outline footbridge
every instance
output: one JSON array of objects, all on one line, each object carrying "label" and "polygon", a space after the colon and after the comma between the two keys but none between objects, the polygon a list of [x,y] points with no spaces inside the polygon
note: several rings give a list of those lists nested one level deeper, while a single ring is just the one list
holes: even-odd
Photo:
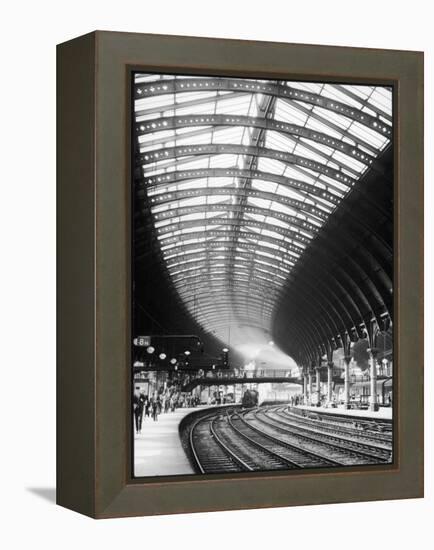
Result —
[{"label": "footbridge", "polygon": [[[205,372],[204,371],[185,377],[182,387],[182,391],[189,392],[198,386],[205,386],[245,384],[282,383],[287,383],[303,385],[303,377],[298,374],[295,370],[273,369],[257,369],[253,370],[231,369],[226,370],[212,370]],[[334,376],[333,381],[342,383],[342,376]]]}]

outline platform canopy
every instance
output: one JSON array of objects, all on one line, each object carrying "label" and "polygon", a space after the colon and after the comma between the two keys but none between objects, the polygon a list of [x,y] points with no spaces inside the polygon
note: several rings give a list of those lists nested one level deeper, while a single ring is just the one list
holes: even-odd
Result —
[{"label": "platform canopy", "polygon": [[178,295],[187,310],[203,329],[226,343],[238,333],[263,335],[264,341],[273,338],[272,329],[276,310],[293,271],[328,219],[368,172],[374,170],[376,160],[392,143],[392,95],[390,87],[217,77],[163,75],[136,73],[134,87],[134,134],[138,172],[136,199],[149,207],[152,229],[158,241],[158,254]]}]

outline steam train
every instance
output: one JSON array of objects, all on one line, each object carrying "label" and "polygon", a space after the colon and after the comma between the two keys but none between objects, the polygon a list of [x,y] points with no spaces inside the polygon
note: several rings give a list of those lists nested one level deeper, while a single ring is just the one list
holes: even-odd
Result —
[{"label": "steam train", "polygon": [[254,407],[258,405],[258,392],[255,390],[247,389],[244,393],[242,397],[242,401],[241,402],[243,407],[248,408]]}]

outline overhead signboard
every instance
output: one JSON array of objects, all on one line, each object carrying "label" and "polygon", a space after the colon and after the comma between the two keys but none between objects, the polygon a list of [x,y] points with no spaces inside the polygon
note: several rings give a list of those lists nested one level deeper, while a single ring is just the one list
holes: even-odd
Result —
[{"label": "overhead signboard", "polygon": [[146,347],[150,346],[151,342],[151,337],[149,336],[139,336],[133,339],[133,341],[134,345],[142,347]]}]

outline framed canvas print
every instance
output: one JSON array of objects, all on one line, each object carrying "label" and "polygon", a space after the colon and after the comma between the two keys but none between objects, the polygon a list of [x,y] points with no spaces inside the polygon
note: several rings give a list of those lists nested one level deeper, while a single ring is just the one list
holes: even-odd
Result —
[{"label": "framed canvas print", "polygon": [[58,46],[58,503],[96,518],[414,497],[423,496],[423,257],[423,57],[422,53],[106,32],[95,32]]}]

